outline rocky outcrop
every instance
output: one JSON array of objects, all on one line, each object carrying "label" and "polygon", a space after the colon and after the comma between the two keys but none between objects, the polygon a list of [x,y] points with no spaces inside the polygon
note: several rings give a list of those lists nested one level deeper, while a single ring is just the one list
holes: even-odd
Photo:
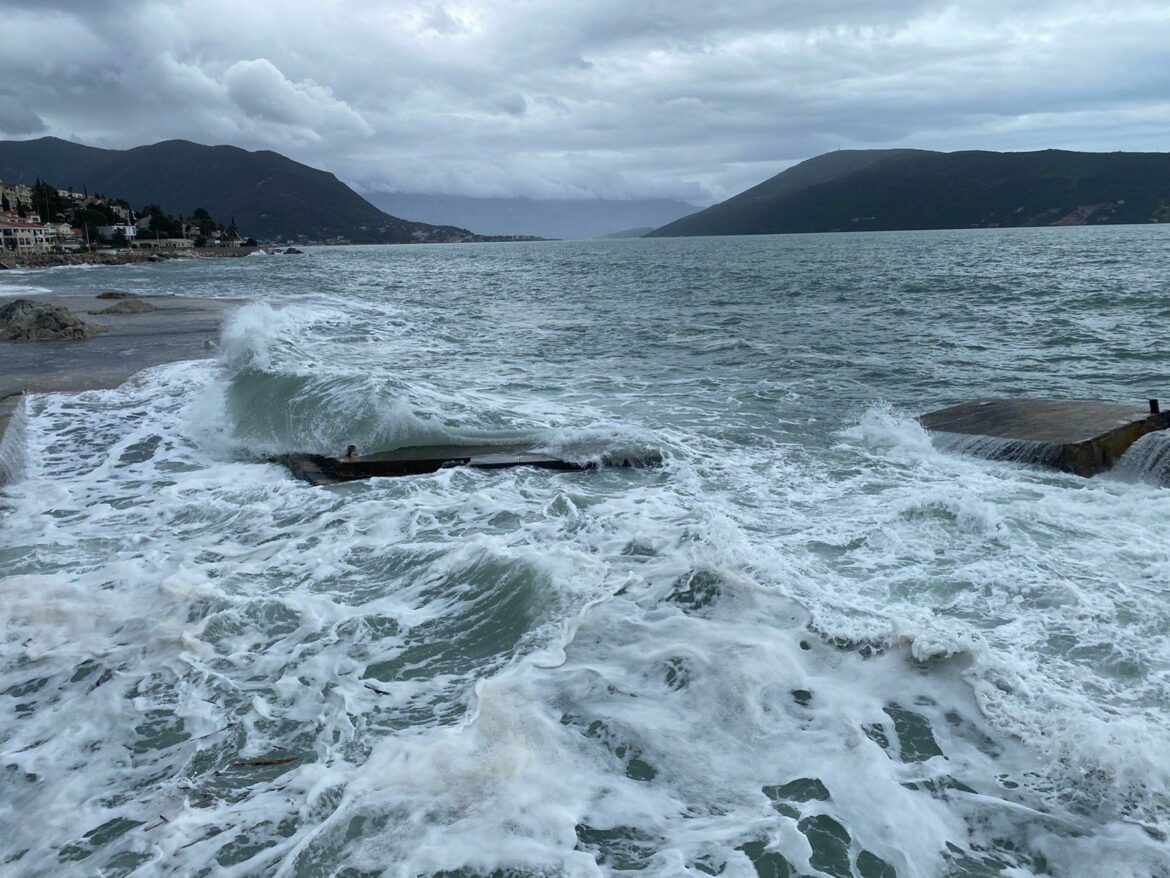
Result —
[{"label": "rocky outcrop", "polygon": [[56,339],[85,340],[105,330],[107,328],[86,322],[66,308],[41,301],[26,299],[17,299],[0,307],[0,340],[52,340]]},{"label": "rocky outcrop", "polygon": [[146,313],[156,311],[156,306],[135,296],[127,296],[114,304],[104,309],[88,312],[92,314],[126,315]]},{"label": "rocky outcrop", "polygon": [[105,290],[97,295],[96,298],[104,300],[115,300],[137,298],[135,294],[128,292],[116,290]]}]

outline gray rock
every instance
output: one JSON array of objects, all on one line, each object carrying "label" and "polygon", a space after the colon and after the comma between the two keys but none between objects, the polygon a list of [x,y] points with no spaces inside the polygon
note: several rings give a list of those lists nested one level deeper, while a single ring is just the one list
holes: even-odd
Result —
[{"label": "gray rock", "polygon": [[85,322],[66,308],[41,301],[26,299],[17,299],[0,307],[0,340],[43,340],[62,339],[79,340],[88,339],[108,328]]},{"label": "gray rock", "polygon": [[91,314],[109,314],[114,315],[137,314],[152,312],[157,310],[156,306],[139,298],[131,297],[122,300],[104,309],[88,312]]},{"label": "gray rock", "polygon": [[115,290],[107,290],[98,294],[96,298],[105,300],[108,299],[128,299],[137,298],[136,294]]}]

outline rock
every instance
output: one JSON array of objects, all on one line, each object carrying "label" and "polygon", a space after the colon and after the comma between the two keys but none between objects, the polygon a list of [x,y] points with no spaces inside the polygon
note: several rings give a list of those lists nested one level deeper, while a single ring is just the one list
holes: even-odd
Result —
[{"label": "rock", "polygon": [[115,314],[119,315],[148,313],[157,310],[156,306],[136,297],[130,297],[122,300],[113,305],[101,310],[93,311],[88,312],[91,314]]},{"label": "rock", "polygon": [[0,262],[0,270],[8,270],[9,266],[2,262]]},{"label": "rock", "polygon": [[294,247],[288,247],[283,251],[284,255],[304,255],[304,251],[298,249]]},{"label": "rock", "polygon": [[136,294],[115,290],[107,290],[98,294],[96,298],[105,300],[108,299],[129,299],[138,298]]},{"label": "rock", "polygon": [[104,331],[108,328],[87,323],[64,307],[30,299],[17,299],[0,307],[0,340],[44,340],[59,339],[84,340]]}]

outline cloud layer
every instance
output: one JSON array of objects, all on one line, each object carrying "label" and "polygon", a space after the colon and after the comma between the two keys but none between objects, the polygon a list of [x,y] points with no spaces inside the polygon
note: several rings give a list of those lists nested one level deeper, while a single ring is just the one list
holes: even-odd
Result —
[{"label": "cloud layer", "polygon": [[0,137],[54,135],[103,146],[125,147],[171,138],[272,149],[336,173],[362,188],[480,195],[723,198],[813,154],[840,147],[1170,149],[1170,4],[1160,0],[948,0],[644,0],[388,2],[126,2],[88,3],[6,0],[0,70]]}]

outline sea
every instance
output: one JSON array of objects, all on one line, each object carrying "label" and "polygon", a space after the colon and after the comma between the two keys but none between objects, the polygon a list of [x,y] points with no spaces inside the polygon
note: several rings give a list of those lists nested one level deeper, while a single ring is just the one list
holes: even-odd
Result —
[{"label": "sea", "polygon": [[[1134,402],[1169,395],[1170,228],[1138,226],[310,249],[309,254],[0,273],[0,298],[110,289],[239,299],[208,358],[149,368],[116,389],[28,396],[9,465],[20,478],[0,490],[0,875],[507,878],[611,875],[872,878],[1170,875],[1170,506],[1164,437],[1138,443],[1116,471],[1090,479],[942,448],[914,417],[973,397],[1030,395]],[[662,454],[662,465],[569,472],[464,469],[315,488],[270,459],[283,452],[358,453],[420,445],[524,441],[582,462]]]}]

